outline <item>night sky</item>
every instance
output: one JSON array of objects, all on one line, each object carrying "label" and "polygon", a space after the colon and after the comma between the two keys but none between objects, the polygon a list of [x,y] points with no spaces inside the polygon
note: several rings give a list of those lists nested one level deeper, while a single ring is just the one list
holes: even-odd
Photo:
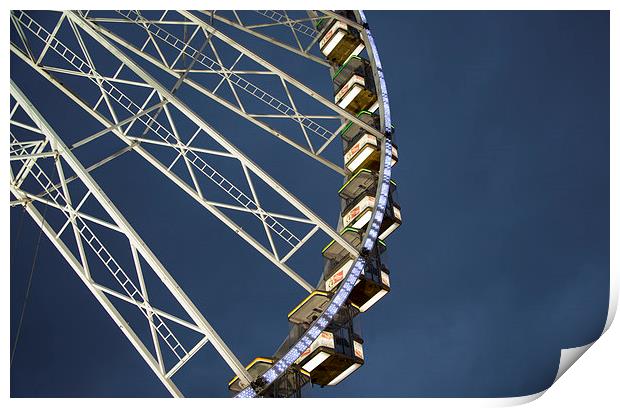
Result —
[{"label": "night sky", "polygon": [[[556,375],[561,349],[585,345],[600,336],[607,315],[609,283],[609,12],[457,12],[371,11],[366,13],[384,65],[400,157],[394,171],[404,223],[388,240],[388,263],[393,291],[361,318],[366,364],[336,388],[307,388],[305,395],[315,397],[508,397],[535,393],[549,387]],[[305,296],[302,290],[205,210],[136,156],[129,153],[92,174],[244,364],[273,352],[287,333],[286,313]],[[169,394],[47,239],[43,236],[21,336],[11,370],[11,397],[155,397]],[[231,116],[221,116],[211,101],[182,88],[178,95],[327,220],[335,221],[338,213],[337,189],[343,180],[255,128],[245,133]],[[98,130],[90,119],[16,57],[11,56],[11,76],[68,143]],[[17,240],[22,210],[11,208],[11,342],[12,346],[39,232],[27,215]],[[233,375],[209,344],[176,376],[181,389],[188,396],[227,397],[226,383]],[[322,238],[311,244],[315,250],[297,261],[304,277],[314,285],[320,276]],[[303,63],[289,69],[305,76]]]}]

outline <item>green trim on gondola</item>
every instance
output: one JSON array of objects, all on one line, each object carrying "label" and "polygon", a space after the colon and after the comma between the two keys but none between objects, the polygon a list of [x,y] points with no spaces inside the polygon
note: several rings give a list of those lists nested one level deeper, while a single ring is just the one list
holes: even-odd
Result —
[{"label": "green trim on gondola", "polygon": [[336,78],[342,71],[351,60],[351,59],[355,59],[362,60],[362,58],[356,55],[351,55],[341,66],[335,73],[332,77],[332,80],[335,80]]},{"label": "green trim on gondola", "polygon": [[[347,180],[347,181],[338,191],[339,195],[357,176],[361,173],[368,173],[372,174],[372,171],[368,169],[364,168],[358,170],[354,175]],[[397,186],[397,183],[392,177],[389,182],[395,186]]]},{"label": "green trim on gondola", "polygon": [[[354,122],[350,121],[349,122],[344,129],[340,132],[341,136],[348,131],[347,130],[354,124],[352,123]],[[372,112],[366,110],[362,110],[355,116],[358,118],[360,118],[362,114],[367,114],[372,115]]]}]

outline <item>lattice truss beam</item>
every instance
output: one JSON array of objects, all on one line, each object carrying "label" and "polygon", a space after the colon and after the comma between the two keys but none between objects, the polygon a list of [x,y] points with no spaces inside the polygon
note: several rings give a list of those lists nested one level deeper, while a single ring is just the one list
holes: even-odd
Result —
[{"label": "lattice truss beam", "polygon": [[[84,13],[85,18],[102,28],[102,32],[111,39],[135,54],[144,56],[149,62],[172,75],[180,78],[194,89],[221,104],[250,122],[334,170],[344,174],[342,167],[323,157],[324,153],[342,129],[341,119],[350,115],[303,84],[215,27],[215,23],[224,24],[301,56],[314,63],[329,66],[322,56],[318,56],[311,50],[318,38],[318,32],[313,26],[314,22],[328,16],[324,13],[308,12],[297,12],[314,16],[292,19],[286,11],[219,11],[179,12],[165,11],[160,15],[152,12],[150,18],[137,11],[118,11],[116,17],[95,17],[102,12]],[[118,25],[136,25],[142,29],[147,40],[152,42],[153,47],[141,48],[139,42],[129,40],[115,31]],[[318,106],[308,106],[294,94],[294,87],[299,88],[303,95],[320,102],[318,107],[324,110],[321,114],[309,113]],[[298,125],[298,132],[273,119],[287,119]],[[165,58],[166,50],[180,54],[170,62]],[[185,65],[186,58],[195,62],[189,70]],[[200,46],[206,38],[209,47]],[[234,20],[229,19],[225,14],[233,14]],[[262,31],[280,29],[267,34]],[[205,77],[216,77],[217,82]],[[229,56],[230,64],[223,62]],[[247,19],[256,22],[249,25]]]},{"label": "lattice truss beam", "polygon": [[[239,361],[163,266],[52,128],[16,85],[11,81],[10,142],[10,191],[13,198],[11,205],[22,205],[62,255],[83,282],[120,328],[169,391],[175,396],[182,396],[171,378],[209,341],[236,374],[251,378]],[[165,288],[166,302],[150,296],[148,282],[158,282],[157,294],[162,295],[161,285]],[[145,324],[137,328],[136,316],[143,316]],[[43,206],[48,207],[44,217],[39,209]],[[176,311],[165,311],[169,307]]]},{"label": "lattice truss beam", "polygon": [[[378,132],[211,26],[217,14],[205,11],[200,17],[188,12],[162,12],[148,20],[139,12],[114,12],[115,18],[96,17],[96,13],[67,11],[57,13],[52,22],[48,11],[44,22],[33,12],[14,11],[10,17],[20,40],[11,43],[11,51],[98,122],[104,128],[71,143],[70,148],[77,149],[102,138],[115,136],[127,146],[91,165],[89,171],[105,164],[128,151],[133,151],[240,236],[305,290],[310,291],[314,288],[286,263],[320,230],[356,256],[359,252],[340,236],[335,230],[216,130],[176,95],[180,87],[186,85],[233,111],[250,122],[340,173],[344,170],[319,155],[341,130],[343,119],[354,120],[374,134]],[[272,119],[294,122],[308,143],[304,147],[265,123],[267,115]],[[331,112],[327,115],[306,115],[301,113],[290,91],[293,86],[315,103]],[[277,99],[245,78],[249,76],[275,78],[288,96],[283,100]],[[318,119],[339,120],[333,133],[317,123]],[[278,112],[270,114],[249,113],[249,106],[263,106]],[[297,36],[305,22],[289,20],[287,24]],[[238,69],[240,61],[247,59],[255,65],[254,70]],[[224,52],[233,53],[233,65],[227,65],[221,60]],[[318,137],[325,143],[317,150],[310,137]],[[200,78],[216,78],[211,90]],[[230,101],[218,93],[225,88],[229,89]],[[255,224],[241,224],[248,214]],[[268,15],[271,22],[285,14]],[[264,206],[273,206],[283,211],[269,210]],[[113,31],[102,24],[114,25]]]},{"label": "lattice truss beam", "polygon": [[[208,17],[210,21],[216,20],[246,32],[256,37],[264,40],[302,56],[319,64],[329,67],[325,59],[312,53],[312,48],[317,42],[319,34],[315,26],[317,22],[326,17],[340,17],[332,13],[311,11],[303,12],[293,12],[299,15],[291,18],[290,12],[283,10],[260,10],[242,11],[231,10],[227,11],[198,11]],[[191,22],[165,19],[169,12],[148,20],[149,24],[160,24],[164,25],[177,24],[195,25]],[[126,23],[127,21],[121,18],[107,17],[89,17],[90,20],[99,23]]]}]

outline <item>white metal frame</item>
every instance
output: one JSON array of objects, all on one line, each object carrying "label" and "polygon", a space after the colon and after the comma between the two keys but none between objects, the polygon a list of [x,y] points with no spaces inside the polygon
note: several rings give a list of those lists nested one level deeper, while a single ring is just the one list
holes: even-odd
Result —
[{"label": "white metal frame", "polygon": [[[74,12],[64,12],[65,19],[80,27],[111,52],[122,62],[122,67],[127,67],[137,74],[144,82],[133,82],[152,89],[147,99],[141,106],[134,102],[119,88],[124,84],[100,75],[92,64],[72,51],[24,12],[15,12],[16,21],[46,44],[45,49],[54,50],[69,62],[71,68],[64,71],[87,79],[98,87],[102,95],[95,107],[88,106],[74,93],[51,75],[57,68],[50,69],[30,58],[15,45],[10,46],[12,51],[106,127],[103,131],[87,137],[72,147],[78,147],[95,139],[108,132],[114,133],[137,153],[171,180],[239,235],[307,291],[312,291],[313,287],[287,265],[287,261],[320,229],[356,256],[357,251],[330,226],[258,166],[176,97],[156,81],[137,64],[125,55],[100,33],[101,29]],[[251,198],[219,174],[201,157],[203,153],[229,156],[240,162],[251,190],[251,176],[257,176],[300,212],[302,216],[293,216],[273,213],[262,209],[254,192]],[[254,213],[263,223],[271,248],[267,248],[219,209],[224,208]],[[178,152],[177,159],[182,157],[192,178],[193,185],[186,184],[173,168],[174,162],[166,166],[143,147],[153,143],[173,149]],[[205,197],[195,176],[196,171],[215,175],[217,184],[228,192],[238,201],[234,204],[210,201]],[[198,126],[197,132],[184,144],[175,130],[173,120],[166,105],[172,105]],[[223,147],[224,151],[204,151],[189,146],[199,132],[202,137],[207,135]],[[159,141],[131,136],[127,134],[136,121],[142,122],[159,137]],[[285,219],[310,225],[310,229],[303,237],[297,237],[285,229],[277,219]],[[283,234],[291,249],[281,257],[276,250],[271,232]],[[164,106],[172,131],[160,123],[151,112],[160,106]],[[112,104],[114,100],[133,115],[119,121]],[[102,99],[112,114],[113,122],[100,112]],[[160,102],[155,106],[146,107],[152,96],[159,96]]]},{"label": "white metal frame", "polygon": [[[197,351],[209,341],[234,372],[244,379],[251,380],[250,376],[234,354],[161,263],[61,139],[13,81],[11,81],[11,94],[16,102],[13,110],[22,109],[35,124],[34,131],[44,137],[33,149],[40,150],[39,146],[49,146],[49,154],[11,154],[12,159],[21,163],[23,169],[28,168],[28,175],[20,178],[12,177],[10,187],[11,194],[24,205],[27,211],[127,337],[172,395],[183,396],[171,378]],[[187,321],[150,305],[147,289],[144,282],[141,262],[146,262],[191,319]],[[129,243],[134,262],[135,271],[139,282],[135,283],[118,263],[113,255],[101,240],[90,223],[105,227],[120,233]],[[149,321],[156,357],[151,353],[120,313],[109,300],[110,296],[123,300],[138,307]],[[122,288],[124,293],[94,282],[88,266],[98,258]],[[64,174],[63,164],[69,167],[86,188],[86,192],[78,205],[73,205]],[[183,346],[166,321],[171,321],[184,326],[202,335],[202,339],[191,348]],[[35,206],[35,202],[51,206],[61,211],[68,220],[57,232],[43,217]],[[89,199],[95,199],[112,221],[106,221],[94,216],[80,212],[80,207]],[[49,175],[37,162],[46,159],[53,159],[62,189],[54,189],[53,175]],[[26,177],[33,179],[47,194],[47,200],[21,188]],[[62,237],[65,229],[69,224],[73,228],[79,258],[70,250]],[[160,341],[166,343],[178,360],[171,368],[167,369],[161,351]],[[23,143],[12,135],[12,144],[17,145]],[[92,252],[86,251],[89,246]]]},{"label": "white metal frame", "polygon": [[[338,173],[346,174],[346,170],[321,155],[350,120],[384,141],[384,135],[284,71],[215,28],[213,20],[224,23],[322,65],[330,65],[308,51],[318,40],[317,30],[303,23],[323,17],[343,18],[333,12],[309,13],[308,18],[291,19],[286,12],[266,11],[257,12],[271,21],[263,24],[248,25],[234,12],[236,23],[211,11],[201,12],[210,22],[196,12],[178,11],[185,21],[170,19],[168,10],[157,19],[146,19],[138,12],[118,12],[122,19],[89,17],[89,12],[64,11],[50,33],[25,12],[17,11],[10,15],[22,44],[11,44],[11,51],[102,125],[103,129],[67,147],[15,84],[11,83],[11,90],[17,102],[11,114],[18,108],[24,109],[37,125],[32,130],[46,136],[37,143],[11,139],[11,161],[23,164],[11,181],[12,205],[23,205],[118,325],[172,394],[182,396],[170,378],[209,340],[235,373],[249,383],[252,379],[237,359],[91,177],[89,172],[128,152],[135,152],[236,233],[309,293],[314,288],[286,264],[319,229],[357,258],[360,252],[342,238],[334,229],[175,95],[177,88],[185,84],[233,111],[248,121]],[[107,268],[113,257],[88,226],[87,222],[122,233],[128,238],[138,280],[136,285],[123,273],[118,281],[125,294],[94,282],[89,273],[86,246],[94,250]],[[146,261],[191,318],[189,322],[151,306],[142,275],[140,259]],[[85,169],[71,151],[110,133],[128,145]],[[110,302],[109,295],[138,307],[149,322],[155,351],[153,355]],[[253,179],[259,179],[298,211],[300,215],[279,214],[262,207]],[[120,62],[115,75],[104,75],[97,70],[83,32]],[[229,209],[252,214],[260,221],[269,244],[269,249],[221,210]],[[209,163],[208,156],[219,156],[238,161],[245,178],[245,187],[236,185]],[[93,106],[55,77],[56,73],[71,75],[96,88],[101,95]],[[204,337],[191,348],[168,342],[168,338],[176,339],[162,317],[201,333]],[[102,25],[106,23],[135,24],[144,30],[147,38],[141,47],[135,45]],[[276,76],[287,96],[286,101],[275,98],[245,78],[247,74]],[[315,115],[300,112],[289,88],[293,86],[332,113]],[[265,123],[264,118],[291,119],[298,123],[306,145]],[[177,79],[174,88],[168,89],[135,60],[121,50],[120,46]],[[67,218],[60,231],[55,231],[39,213],[34,203],[48,205],[61,211]],[[241,89],[276,110],[274,114],[254,114],[246,110],[238,94]],[[198,177],[207,178],[228,194],[232,202],[215,202],[206,196]],[[289,27],[293,45],[260,33],[260,28],[279,25]],[[228,68],[223,63],[211,38],[216,38],[240,54]],[[113,221],[106,221],[83,212],[80,207],[89,199],[96,199]],[[188,73],[216,74],[222,78],[212,90],[188,77]],[[89,192],[74,206],[67,185],[74,181],[83,183]],[[177,153],[172,163],[165,164],[148,148],[155,145],[166,147]],[[161,337],[180,361],[167,371],[159,341]],[[189,39],[183,41],[162,27],[181,24],[193,30]],[[60,37],[63,24],[69,25],[80,50],[67,47]],[[182,134],[174,124],[179,116],[197,126],[193,134]],[[37,165],[37,161],[55,159],[56,182]],[[70,225],[78,250],[78,258],[67,246],[61,237]],[[126,87],[139,87],[149,91],[149,96],[141,103],[125,91]],[[234,67],[244,57],[262,66],[264,70],[244,71]],[[221,149],[204,149],[191,144],[197,139],[206,137],[215,141]],[[25,191],[20,186],[28,177],[37,179],[42,190],[37,192]],[[306,233],[299,237],[284,226],[285,221],[307,225]],[[54,52],[64,60],[65,66],[49,66],[45,61],[49,52]],[[331,132],[315,121],[336,118],[340,125]],[[227,100],[217,93],[220,86],[229,86],[235,101]],[[202,49],[193,48],[190,44],[201,32],[206,39]],[[41,41],[44,48],[36,56],[29,44],[30,39]],[[128,68],[139,80],[121,79],[119,73]],[[288,244],[287,251],[281,255],[277,243],[279,239]],[[180,175],[180,166],[192,177],[189,185]],[[164,44],[179,53],[171,57],[162,51]],[[179,61],[187,57],[191,59],[189,67],[177,68]],[[74,176],[64,177],[63,162],[74,172]],[[144,127],[142,134],[136,135],[132,130],[138,123]],[[215,57],[211,59],[202,51],[208,44]],[[317,149],[311,140],[318,135],[323,144]],[[29,125],[12,121],[10,125],[24,128]],[[149,44],[154,45],[155,54],[145,51]],[[94,241],[102,248],[93,248]]]}]

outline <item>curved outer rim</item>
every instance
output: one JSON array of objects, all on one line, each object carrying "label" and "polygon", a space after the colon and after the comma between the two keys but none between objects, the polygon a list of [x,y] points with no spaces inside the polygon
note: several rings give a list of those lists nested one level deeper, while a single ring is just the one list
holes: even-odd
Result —
[{"label": "curved outer rim", "polygon": [[[389,138],[385,137],[386,131],[391,131],[391,119],[388,95],[379,55],[371,33],[368,27],[364,13],[360,10],[355,12],[357,23],[365,27],[361,31],[371,65],[376,88],[381,96],[381,103],[379,103],[380,122],[381,132],[385,135],[381,140],[381,155],[379,179],[380,183],[377,189],[372,219],[366,230],[362,254],[355,261],[345,277],[340,287],[330,302],[328,307],[311,325],[295,344],[268,370],[260,377],[263,381],[263,390],[283,374],[314,341],[332,320],[334,316],[345,302],[365,265],[364,252],[370,251],[376,242],[386,207],[391,175],[392,144]],[[250,398],[257,397],[258,393],[250,385],[235,395],[235,398]]]}]

